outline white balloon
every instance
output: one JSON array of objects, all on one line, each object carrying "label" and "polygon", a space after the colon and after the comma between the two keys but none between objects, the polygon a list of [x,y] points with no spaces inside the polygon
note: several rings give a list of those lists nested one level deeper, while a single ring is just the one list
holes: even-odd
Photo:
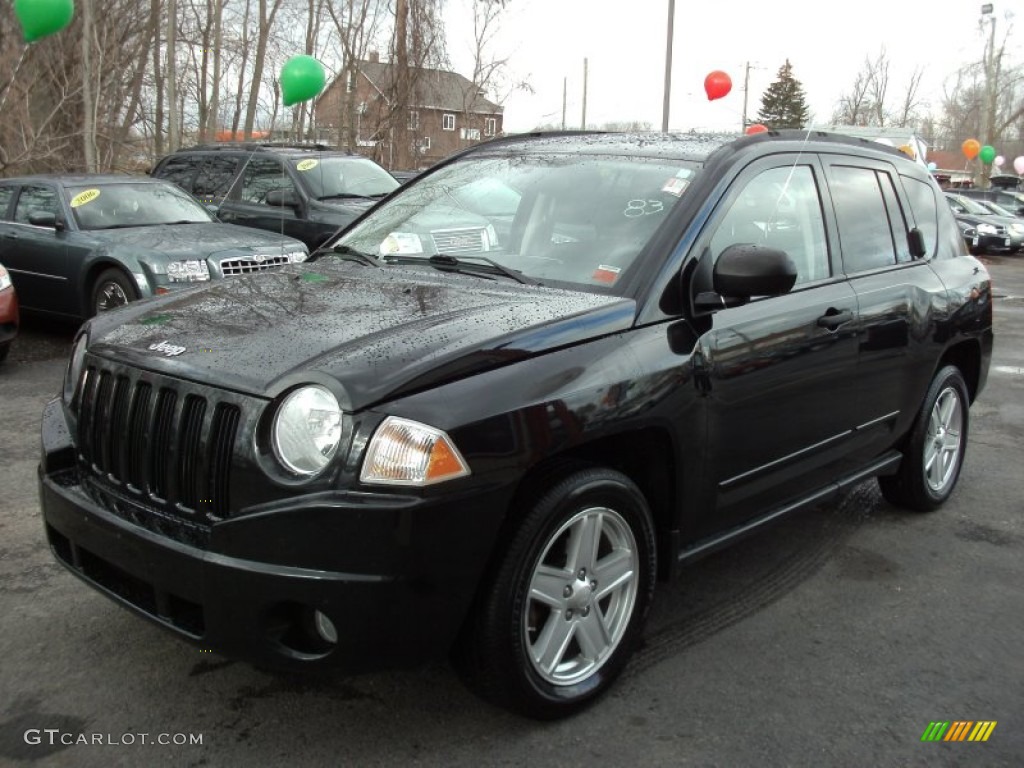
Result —
[{"label": "white balloon", "polygon": [[1004,163],[1006,159],[1001,155],[997,155],[993,161],[993,165],[997,167],[1001,167]]}]

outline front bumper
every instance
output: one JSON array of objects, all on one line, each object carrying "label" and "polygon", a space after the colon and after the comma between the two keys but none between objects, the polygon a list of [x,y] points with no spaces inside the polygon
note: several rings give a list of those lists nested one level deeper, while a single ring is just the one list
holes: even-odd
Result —
[{"label": "front bumper", "polygon": [[[443,656],[453,643],[473,599],[501,521],[507,488],[436,502],[411,496],[340,491],[295,497],[213,524],[207,549],[175,541],[127,520],[115,499],[93,488],[89,476],[78,469],[60,401],[55,399],[44,411],[40,493],[46,532],[54,556],[74,574],[119,603],[204,648],[269,666],[309,666],[328,664],[353,671],[416,663]],[[336,642],[329,642],[316,628],[316,610],[329,619],[336,631]]]}]

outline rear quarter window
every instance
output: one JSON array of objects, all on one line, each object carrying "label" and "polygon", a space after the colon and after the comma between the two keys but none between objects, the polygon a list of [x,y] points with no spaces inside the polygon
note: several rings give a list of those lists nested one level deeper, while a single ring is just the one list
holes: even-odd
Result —
[{"label": "rear quarter window", "polygon": [[915,225],[922,234],[924,239],[926,253],[930,256],[935,255],[939,232],[938,215],[937,191],[934,184],[906,176],[901,176],[908,198]]}]

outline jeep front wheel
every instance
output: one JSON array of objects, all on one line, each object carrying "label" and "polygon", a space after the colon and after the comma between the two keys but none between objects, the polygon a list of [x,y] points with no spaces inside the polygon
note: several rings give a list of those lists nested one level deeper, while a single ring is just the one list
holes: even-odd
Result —
[{"label": "jeep front wheel", "polygon": [[481,605],[463,646],[462,667],[470,686],[497,703],[538,719],[550,719],[573,714],[605,691],[623,669],[639,637],[653,590],[655,574],[654,530],[648,506],[641,492],[625,475],[606,469],[589,469],[572,474],[541,495],[516,530],[489,587],[485,585]]}]

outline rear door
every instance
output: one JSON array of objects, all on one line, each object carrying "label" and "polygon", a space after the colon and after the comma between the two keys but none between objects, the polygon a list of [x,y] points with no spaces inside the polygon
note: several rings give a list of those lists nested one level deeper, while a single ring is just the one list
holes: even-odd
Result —
[{"label": "rear door", "polygon": [[[888,448],[913,420],[932,372],[935,359],[933,332],[936,311],[943,311],[945,289],[925,258],[916,258],[911,255],[908,234],[917,225],[907,192],[894,166],[884,161],[842,156],[825,156],[825,164],[842,257],[843,268],[857,296],[860,317],[859,362],[855,377],[859,402],[856,445],[860,456],[866,459]],[[929,206],[931,224],[922,221],[922,233],[935,246],[936,199]],[[915,194],[933,193],[929,187],[913,190]]]}]

